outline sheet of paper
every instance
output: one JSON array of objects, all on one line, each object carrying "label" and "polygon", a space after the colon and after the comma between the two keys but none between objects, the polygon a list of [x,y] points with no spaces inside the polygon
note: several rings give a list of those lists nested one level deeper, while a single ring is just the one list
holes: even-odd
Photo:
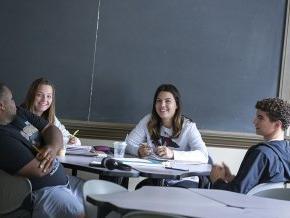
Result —
[{"label": "sheet of paper", "polygon": [[163,166],[160,162],[152,161],[147,159],[133,158],[113,158],[120,161],[123,163],[134,167],[135,166],[144,166],[163,167]]},{"label": "sheet of paper", "polygon": [[101,161],[102,163],[101,159],[99,162],[99,160],[95,160],[95,161],[90,162],[90,165],[97,165],[95,166],[100,165],[101,165]]},{"label": "sheet of paper", "polygon": [[66,148],[66,153],[67,155],[71,155],[88,156],[94,156],[103,157],[107,157],[107,154],[103,153],[105,152],[95,151],[96,150],[92,149],[92,146],[82,146],[68,145]]},{"label": "sheet of paper", "polygon": [[193,165],[202,164],[202,162],[198,161],[192,161],[178,160],[168,160],[169,163],[176,166],[181,165]]},{"label": "sheet of paper", "polygon": [[170,159],[166,158],[163,158],[159,156],[154,153],[152,153],[147,157],[146,158],[150,160],[163,161],[167,161]]},{"label": "sheet of paper", "polygon": [[67,145],[66,148],[66,150],[85,150],[90,151],[92,148],[92,146],[87,146],[83,145],[77,146],[79,145]]},{"label": "sheet of paper", "polygon": [[150,160],[138,158],[114,158],[114,159],[124,162],[132,162],[147,163],[152,163]]}]

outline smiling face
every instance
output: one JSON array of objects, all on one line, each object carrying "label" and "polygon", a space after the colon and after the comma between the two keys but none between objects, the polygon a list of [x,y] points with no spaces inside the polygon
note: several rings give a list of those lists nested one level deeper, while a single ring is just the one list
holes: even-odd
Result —
[{"label": "smiling face", "polygon": [[165,91],[161,91],[158,95],[156,99],[155,105],[155,109],[157,113],[162,121],[163,125],[167,126],[165,127],[170,127],[172,122],[172,118],[173,118],[176,111],[177,107],[176,101],[172,93],[170,92]]},{"label": "smiling face", "polygon": [[33,113],[38,114],[36,115],[41,116],[43,112],[44,112],[50,108],[53,98],[53,90],[51,86],[49,85],[39,85],[35,94],[35,96],[33,106]]},{"label": "smiling face", "polygon": [[281,121],[272,121],[270,120],[268,115],[267,112],[265,112],[259,109],[257,109],[256,114],[256,116],[253,122],[255,126],[256,130],[256,134],[260,135],[264,137],[264,139],[269,140],[274,139],[278,132],[282,130],[282,125]]}]

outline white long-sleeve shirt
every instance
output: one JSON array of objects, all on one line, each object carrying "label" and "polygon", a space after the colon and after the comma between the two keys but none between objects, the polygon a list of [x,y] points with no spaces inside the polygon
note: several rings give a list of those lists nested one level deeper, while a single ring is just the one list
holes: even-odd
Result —
[{"label": "white long-sleeve shirt", "polygon": [[[191,122],[188,118],[184,118],[182,129],[180,135],[176,138],[170,138],[175,144],[175,146],[169,148],[173,149],[174,155],[174,159],[176,160],[197,161],[203,163],[208,163],[208,152],[204,142],[202,139],[200,134],[197,128],[195,123]],[[127,152],[137,156],[139,147],[141,143],[147,143],[150,147],[154,148],[156,146],[152,142],[147,126],[151,116],[151,113],[142,118],[136,126],[130,133],[126,139],[127,147]],[[167,128],[162,126],[160,131],[160,135],[164,137],[172,137],[172,129]]]},{"label": "white long-sleeve shirt", "polygon": [[[54,124],[55,126],[59,128],[59,129],[62,133],[63,137],[63,144],[66,145],[67,145],[69,140],[72,135],[70,134],[68,130],[66,130],[65,126],[61,123],[57,117],[55,117]],[[81,140],[80,142],[79,138],[76,137],[76,143],[74,144],[69,144],[72,145],[81,145]]]}]

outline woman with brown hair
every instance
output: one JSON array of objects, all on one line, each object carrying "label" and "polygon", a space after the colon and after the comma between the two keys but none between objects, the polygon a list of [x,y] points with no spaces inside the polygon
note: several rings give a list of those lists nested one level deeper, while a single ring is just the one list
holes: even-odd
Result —
[{"label": "woman with brown hair", "polygon": [[[144,117],[131,132],[126,139],[127,145],[127,151],[132,154],[141,157],[149,156],[155,154],[162,158],[172,159],[177,160],[194,161],[202,163],[208,163],[208,152],[195,123],[181,114],[181,101],[179,92],[175,86],[171,84],[163,84],[158,87],[154,95],[152,112]],[[193,178],[191,177],[186,179],[197,182],[197,177]],[[177,181],[171,181],[172,184]]]},{"label": "woman with brown hair", "polygon": [[27,93],[25,100],[22,106],[30,111],[36,115],[42,117],[59,128],[63,135],[63,143],[73,145],[71,144],[77,145],[81,145],[80,140],[76,137],[70,134],[57,118],[55,114],[55,89],[53,84],[46,79],[40,78],[34,81],[30,86]]}]

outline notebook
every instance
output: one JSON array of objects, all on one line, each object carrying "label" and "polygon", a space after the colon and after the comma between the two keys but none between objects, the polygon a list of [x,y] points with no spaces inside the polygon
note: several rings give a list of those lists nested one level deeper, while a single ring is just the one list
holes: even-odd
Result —
[{"label": "notebook", "polygon": [[67,146],[66,150],[66,154],[68,155],[72,155],[89,156],[100,156],[101,153],[102,157],[106,154],[104,154],[99,152],[94,151],[96,150],[91,147],[93,146]]}]

